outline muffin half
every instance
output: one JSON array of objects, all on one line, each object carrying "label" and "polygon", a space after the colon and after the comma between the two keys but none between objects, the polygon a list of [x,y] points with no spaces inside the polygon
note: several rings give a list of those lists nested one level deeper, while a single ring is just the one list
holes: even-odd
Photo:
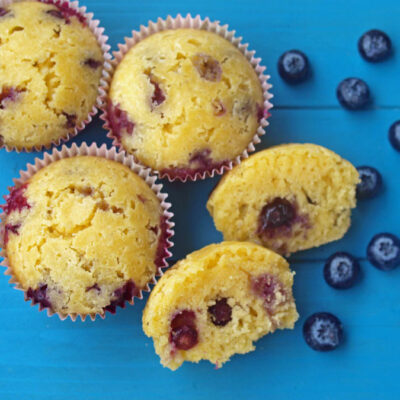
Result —
[{"label": "muffin half", "polygon": [[225,242],[210,245],[189,255],[180,261],[163,276],[152,291],[143,315],[143,327],[146,334],[153,338],[155,349],[163,365],[171,369],[176,369],[185,361],[197,362],[203,359],[207,360],[219,366],[236,353],[244,354],[255,349],[253,342],[268,333],[273,332],[277,329],[292,328],[298,317],[292,293],[293,277],[288,264],[283,258],[269,250],[255,244],[243,242]]},{"label": "muffin half", "polygon": [[350,163],[328,149],[313,144],[288,144],[267,149],[251,156],[224,176],[211,194],[207,203],[207,207],[214,221],[216,228],[223,233],[225,240],[233,240],[250,241],[261,244],[282,254],[287,254],[321,245],[342,238],[350,226],[351,209],[356,205],[356,186],[359,180],[357,171]]}]

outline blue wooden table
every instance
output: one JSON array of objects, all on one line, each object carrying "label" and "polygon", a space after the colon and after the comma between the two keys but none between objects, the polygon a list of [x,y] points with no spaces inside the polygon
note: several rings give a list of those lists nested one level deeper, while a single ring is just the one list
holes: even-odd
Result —
[{"label": "blue wooden table", "polygon": [[[141,24],[162,15],[191,12],[227,23],[248,41],[262,59],[272,77],[274,104],[267,135],[258,149],[283,142],[312,142],[329,147],[357,165],[373,165],[381,171],[385,182],[384,192],[377,198],[359,204],[353,215],[353,225],[345,238],[335,243],[294,255],[290,262],[296,273],[294,292],[301,317],[293,331],[278,332],[259,341],[255,352],[242,356],[236,356],[219,371],[208,363],[186,364],[175,373],[162,368],[149,340],[141,330],[141,316],[145,300],[96,322],[62,322],[56,317],[50,318],[24,302],[22,293],[11,289],[6,276],[0,278],[0,400],[39,400],[212,399],[400,399],[400,270],[384,273],[373,268],[365,259],[366,245],[374,233],[386,230],[400,235],[400,155],[391,148],[387,139],[387,130],[391,123],[400,117],[400,2],[396,0],[255,0],[251,1],[185,0],[174,1],[154,0],[86,0],[85,4],[102,21],[113,48]],[[175,214],[176,230],[174,260],[209,243],[222,240],[204,207],[208,194],[215,183],[216,179],[195,183],[166,183]],[[316,311],[329,311],[339,316],[344,324],[346,339],[342,347],[331,353],[323,354],[312,351],[303,341],[301,330],[305,317]],[[327,286],[322,277],[322,267],[326,257],[337,250],[347,250],[361,258],[363,279],[356,287],[347,291],[336,291]],[[369,83],[374,103],[366,112],[348,112],[339,107],[335,95],[335,89],[339,81],[350,76],[362,77]],[[298,47],[309,56],[313,71],[311,79],[296,87],[287,86],[277,75],[276,62],[282,51]],[[367,64],[357,53],[356,44],[362,32],[377,27],[387,32],[394,43],[395,51],[390,60],[379,64]],[[0,155],[0,195],[6,194],[6,188],[24,165],[40,154],[14,154],[1,150]],[[98,118],[75,141],[109,143]]]}]

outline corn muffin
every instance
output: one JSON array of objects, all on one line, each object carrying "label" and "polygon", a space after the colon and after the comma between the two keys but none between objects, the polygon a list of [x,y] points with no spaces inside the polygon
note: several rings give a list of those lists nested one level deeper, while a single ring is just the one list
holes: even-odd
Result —
[{"label": "corn muffin", "polygon": [[166,254],[166,224],[159,199],[146,182],[125,165],[96,156],[78,156],[53,162],[36,173],[24,184],[11,190],[3,210],[5,214],[3,222],[3,243],[12,273],[28,298],[46,308],[61,315],[104,315],[105,311],[115,312],[117,306],[124,306],[125,301],[131,301],[152,281]]},{"label": "corn muffin", "polygon": [[252,66],[238,48],[217,34],[198,29],[177,29],[158,32],[137,43],[125,55],[117,66],[110,85],[106,119],[112,134],[128,152],[132,154],[143,164],[171,177],[183,179],[198,172],[210,171],[227,164],[246,149],[256,132],[263,114],[263,91],[258,77]]},{"label": "corn muffin", "polygon": [[253,342],[276,329],[293,328],[298,316],[292,294],[293,276],[288,264],[281,256],[256,244],[243,242],[225,242],[210,245],[189,255],[185,259],[180,261],[161,278],[150,295],[143,317],[143,327],[146,335],[153,338],[156,352],[160,357],[163,365],[175,371],[185,360],[195,362],[204,359],[214,363],[219,367],[235,353],[243,354],[255,349]]},{"label": "corn muffin", "polygon": [[259,152],[244,161],[223,177],[209,198],[207,206],[217,229],[222,232],[225,240],[250,241],[261,244],[279,253],[288,255],[293,252],[318,246],[343,237],[350,225],[351,210],[356,204],[356,186],[359,180],[357,170],[349,163],[328,149],[313,144],[289,144],[275,147]]},{"label": "corn muffin", "polygon": [[103,61],[103,53],[95,36],[87,25],[84,17],[68,7],[66,1],[59,6],[36,1],[15,2],[0,9],[0,143],[10,148],[30,150],[49,145],[66,137],[85,121],[96,102]]}]

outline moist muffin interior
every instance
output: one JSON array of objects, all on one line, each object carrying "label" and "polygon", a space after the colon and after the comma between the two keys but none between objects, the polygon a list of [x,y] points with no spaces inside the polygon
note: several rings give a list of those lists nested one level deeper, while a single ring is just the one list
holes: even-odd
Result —
[{"label": "moist muffin interior", "polygon": [[351,209],[356,205],[356,185],[359,179],[357,171],[350,163],[329,150],[317,145],[305,144],[291,144],[270,148],[253,155],[225,175],[209,197],[207,207],[213,218],[216,228],[223,233],[225,240],[248,240],[265,246],[283,254],[289,254],[296,251],[311,248],[341,238],[350,226]]},{"label": "moist muffin interior", "polygon": [[152,35],[138,43],[129,50],[117,67],[112,80],[109,95],[108,116],[109,124],[115,138],[120,141],[125,149],[146,165],[169,174],[183,176],[193,170],[209,170],[224,163],[241,154],[251,141],[256,132],[263,113],[263,94],[260,82],[252,66],[241,52],[227,40],[214,33],[192,29],[166,30]]},{"label": "moist muffin interior", "polygon": [[48,145],[66,136],[85,120],[95,104],[103,62],[103,53],[94,35],[83,17],[66,7],[35,1],[25,1],[3,6],[0,19],[0,142],[20,150],[24,148],[29,150],[36,146]]},{"label": "moist muffin interior", "polygon": [[80,156],[54,162],[33,175],[26,184],[11,191],[4,209],[6,216],[4,241],[10,268],[30,299],[61,314],[103,314],[106,310],[114,312],[116,306],[123,306],[126,300],[131,300],[155,275],[161,259],[160,255],[165,247],[165,224],[160,203],[156,195],[142,179],[126,166],[100,157]]},{"label": "moist muffin interior", "polygon": [[286,261],[281,257],[273,252],[255,244],[243,242],[225,242],[218,244],[210,245],[189,255],[178,263],[163,276],[152,291],[143,315],[143,327],[146,334],[153,338],[155,349],[163,365],[172,369],[178,368],[185,360],[195,362],[205,359],[220,366],[236,353],[242,354],[254,350],[254,341],[277,329],[292,328],[298,316],[292,294],[293,276]]}]

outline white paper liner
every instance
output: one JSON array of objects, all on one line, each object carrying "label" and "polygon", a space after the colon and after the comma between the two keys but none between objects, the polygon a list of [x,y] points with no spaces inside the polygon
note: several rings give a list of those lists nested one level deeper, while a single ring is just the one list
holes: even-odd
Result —
[{"label": "white paper liner", "polygon": [[[102,92],[100,88],[105,85],[106,79],[109,74],[108,72],[111,68],[110,62],[112,58],[110,52],[111,47],[107,44],[108,36],[104,34],[104,28],[99,26],[100,21],[93,18],[95,14],[87,12],[85,6],[80,7],[78,1],[62,0],[50,0],[50,2],[56,5],[68,4],[68,7],[80,13],[85,19],[87,25],[94,34],[103,53],[104,63],[98,89],[98,94],[94,105],[92,109],[85,120],[75,127],[73,131],[68,132],[66,136],[61,137],[54,141],[48,144],[40,145],[35,146],[29,149],[24,148],[18,149],[14,146],[0,145],[0,149],[5,148],[7,152],[16,151],[17,153],[26,152],[40,151],[44,149],[48,149],[54,146],[58,146],[62,143],[66,142],[73,138],[89,124],[97,113],[101,105]],[[27,0],[0,0],[0,7],[5,7],[13,3],[24,1]],[[38,0],[28,0],[31,1],[40,1]]]},{"label": "white paper liner", "polygon": [[[142,291],[150,292],[149,284],[156,284],[156,276],[162,276],[162,268],[167,268],[168,264],[167,259],[173,255],[169,250],[173,245],[171,239],[174,234],[172,218],[174,214],[169,211],[171,203],[167,202],[168,195],[162,192],[163,185],[157,183],[157,177],[152,174],[150,168],[145,168],[135,162],[132,156],[128,155],[124,152],[118,151],[115,147],[107,148],[106,143],[99,147],[94,143],[89,146],[84,142],[78,147],[75,143],[70,147],[63,145],[61,150],[54,149],[51,153],[44,153],[43,158],[35,158],[34,164],[27,164],[26,170],[20,170],[20,177],[13,179],[14,185],[8,188],[9,192],[14,186],[19,187],[29,180],[35,173],[53,162],[61,159],[84,155],[101,157],[118,162],[128,167],[144,180],[157,196],[160,202],[167,227],[166,232],[165,248],[166,254],[162,260],[162,266],[158,267],[155,275],[147,285],[142,289],[137,297],[143,299]],[[0,255],[3,259],[0,265],[6,268],[5,275],[11,276],[9,283],[15,284],[14,288],[20,290],[24,291],[26,301],[31,301],[26,295],[27,294],[13,274],[12,268],[9,264],[6,250],[4,247],[4,228],[6,220],[6,215],[3,210],[0,215],[1,222],[0,225],[0,245],[2,248]],[[83,322],[88,315],[94,322],[96,315],[105,318],[105,311],[103,314],[63,314],[55,312],[46,307],[48,317],[56,314],[63,320],[69,317],[74,321],[79,316]],[[134,298],[128,303],[133,304]],[[44,308],[39,306],[40,311]]]},{"label": "white paper liner", "polygon": [[[265,129],[269,124],[267,119],[270,115],[269,111],[273,106],[269,100],[274,96],[268,92],[272,85],[268,83],[270,76],[263,74],[267,67],[261,66],[261,58],[255,58],[255,51],[248,50],[248,44],[241,43],[242,37],[235,37],[235,31],[228,31],[228,25],[220,25],[219,21],[212,22],[208,17],[203,20],[199,15],[192,17],[189,13],[184,17],[179,14],[174,18],[169,16],[165,19],[158,18],[157,22],[149,21],[148,26],[140,25],[140,31],[132,31],[132,36],[125,39],[125,44],[118,44],[119,50],[112,53],[114,57],[111,62],[111,69],[106,72],[104,83],[101,88],[102,96],[102,103],[100,107],[102,113],[100,117],[105,122],[103,126],[108,132],[107,136],[112,139],[114,145],[124,150],[120,142],[113,136],[111,128],[108,122],[107,99],[113,75],[117,66],[124,56],[135,44],[153,34],[165,30],[185,28],[199,29],[209,31],[217,34],[230,42],[241,51],[253,67],[260,81],[263,92],[263,107],[264,113],[263,117],[260,121],[258,129],[247,147],[242,154],[231,160],[225,165],[209,170],[189,174],[184,178],[176,176],[170,176],[167,172],[152,171],[162,178],[167,177],[169,181],[173,181],[177,179],[183,182],[189,180],[194,181],[223,174],[226,171],[230,170],[244,159],[248,157],[250,153],[255,151],[255,145],[261,142],[260,137],[265,134]],[[136,163],[140,163],[139,159],[135,158]]]}]

